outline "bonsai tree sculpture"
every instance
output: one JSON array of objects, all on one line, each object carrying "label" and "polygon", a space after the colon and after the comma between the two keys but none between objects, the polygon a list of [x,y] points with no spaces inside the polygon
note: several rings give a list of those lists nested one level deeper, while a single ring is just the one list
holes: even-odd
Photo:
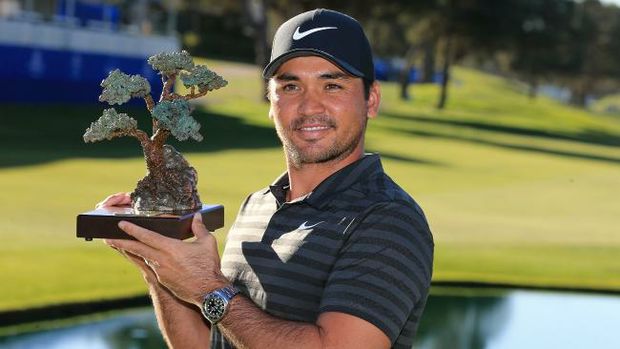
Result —
[{"label": "bonsai tree sculpture", "polygon": [[[205,95],[210,91],[223,87],[228,83],[222,77],[208,69],[205,65],[195,65],[191,56],[186,51],[156,54],[147,61],[162,77],[163,89],[157,104],[151,96],[151,86],[145,78],[139,75],[127,75],[117,69],[111,72],[101,84],[103,91],[98,99],[111,105],[127,103],[131,98],[143,98],[152,117],[153,132],[151,136],[138,128],[137,121],[124,113],[119,113],[113,108],[105,109],[101,117],[90,125],[83,136],[85,142],[94,142],[124,136],[135,137],[141,144],[146,162],[147,170],[146,176],[138,182],[136,189],[131,194],[133,209],[140,213],[166,213],[177,214],[200,209],[202,205],[196,188],[197,174],[194,168],[171,146],[164,143],[170,135],[181,141],[191,138],[199,142],[203,138],[199,132],[200,125],[190,114],[192,109],[188,101]],[[173,92],[174,83],[178,76],[190,92],[184,96]]]}]

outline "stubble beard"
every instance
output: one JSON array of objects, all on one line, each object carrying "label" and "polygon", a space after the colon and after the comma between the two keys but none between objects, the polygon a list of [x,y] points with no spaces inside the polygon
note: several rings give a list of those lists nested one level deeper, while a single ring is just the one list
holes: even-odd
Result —
[{"label": "stubble beard", "polygon": [[[351,154],[357,147],[361,141],[366,128],[366,124],[360,126],[359,130],[352,134],[347,134],[345,139],[340,139],[336,138],[333,143],[328,145],[325,149],[314,149],[310,147],[307,149],[297,146],[292,140],[292,134],[309,118],[299,118],[292,125],[290,130],[285,131],[281,125],[276,125],[276,131],[283,145],[284,151],[290,164],[296,168],[302,168],[304,165],[324,163],[341,160]],[[334,128],[338,126],[328,117],[308,117],[313,119],[313,121],[320,120]]]}]

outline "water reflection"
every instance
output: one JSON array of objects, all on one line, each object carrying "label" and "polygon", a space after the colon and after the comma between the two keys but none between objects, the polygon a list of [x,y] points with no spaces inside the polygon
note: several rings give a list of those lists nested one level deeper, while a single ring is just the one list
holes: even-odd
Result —
[{"label": "water reflection", "polygon": [[531,291],[505,291],[500,293],[483,296],[460,296],[435,294],[429,299],[429,303],[420,325],[419,333],[414,349],[552,349],[556,348],[569,349],[595,348],[600,349],[620,349],[620,336],[617,331],[620,320],[620,296]]},{"label": "water reflection", "polygon": [[158,328],[151,308],[144,308],[112,315],[96,321],[50,330],[46,330],[34,333],[30,333],[0,337],[0,348],[5,349],[117,349],[149,349],[166,348]]},{"label": "water reflection", "polygon": [[486,349],[488,341],[503,330],[505,324],[510,315],[509,307],[505,293],[493,296],[468,296],[432,295],[428,301],[426,310],[419,328],[417,342],[415,348],[424,349],[438,349],[442,348],[459,349]]},{"label": "water reflection", "polygon": [[[434,289],[421,323],[414,349],[487,349],[588,348],[615,349],[620,348],[620,336],[615,332],[620,322],[620,296],[593,295],[524,291],[508,291],[480,294],[472,294],[471,290],[452,289],[448,291]],[[0,349],[147,349],[166,348],[150,308],[143,308],[110,315],[102,319],[80,324],[73,324],[54,330],[42,330],[34,333],[0,336]]]}]

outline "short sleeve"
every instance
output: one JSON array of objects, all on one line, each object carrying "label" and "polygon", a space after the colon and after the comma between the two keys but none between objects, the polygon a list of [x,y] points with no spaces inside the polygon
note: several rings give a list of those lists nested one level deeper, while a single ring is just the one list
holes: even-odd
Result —
[{"label": "short sleeve", "polygon": [[426,220],[414,204],[407,202],[391,202],[378,204],[370,208],[358,217],[351,229],[326,284],[319,311],[322,313],[331,311],[342,312],[359,317],[378,327],[389,337],[393,344],[405,327],[417,329],[417,322],[425,304],[432,273],[433,249],[433,240]]}]

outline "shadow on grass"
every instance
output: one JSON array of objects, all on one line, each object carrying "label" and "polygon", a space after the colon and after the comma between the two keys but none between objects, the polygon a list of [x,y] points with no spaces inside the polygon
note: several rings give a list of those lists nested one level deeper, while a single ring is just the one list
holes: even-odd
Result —
[{"label": "shadow on grass", "polygon": [[[3,105],[1,114],[2,124],[0,128],[0,146],[3,150],[0,154],[0,168],[5,167],[30,165],[71,158],[121,158],[142,157],[142,149],[135,138],[128,137],[117,138],[112,140],[86,144],[81,139],[86,128],[100,116],[104,106],[23,106]],[[249,149],[272,148],[281,146],[273,128],[244,123],[242,119],[232,116],[197,110],[192,114],[202,125],[201,132],[205,138],[202,142],[189,141],[179,142],[170,137],[168,142],[184,153],[193,152],[212,152],[233,149]],[[145,109],[137,107],[131,108],[118,108],[138,121],[141,129],[150,133],[150,119]]]},{"label": "shadow on grass", "polygon": [[424,123],[438,125],[455,126],[475,130],[490,131],[515,135],[533,136],[554,139],[574,141],[591,144],[609,146],[620,146],[620,135],[593,130],[583,130],[578,133],[564,133],[513,126],[502,125],[471,121],[440,119],[428,116],[412,115],[406,115],[387,112],[380,114],[388,119],[409,121],[413,123]]},{"label": "shadow on grass", "polygon": [[391,131],[417,136],[463,141],[471,143],[487,145],[508,149],[540,153],[572,158],[600,161],[620,164],[620,157],[613,157],[601,155],[578,152],[574,152],[563,150],[558,150],[534,146],[495,141],[479,138],[472,136],[449,134],[444,134],[437,132],[433,132],[407,129],[382,126]]}]

